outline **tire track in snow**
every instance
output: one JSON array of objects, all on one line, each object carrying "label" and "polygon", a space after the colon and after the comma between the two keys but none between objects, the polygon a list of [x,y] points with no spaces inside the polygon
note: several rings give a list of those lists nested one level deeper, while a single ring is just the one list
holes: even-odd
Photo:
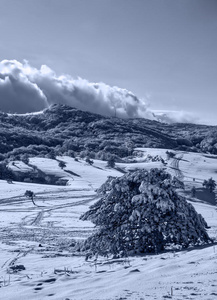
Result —
[{"label": "tire track in snow", "polygon": [[[49,255],[64,250],[68,252],[71,241],[78,238],[87,238],[91,233],[93,229],[91,226],[85,227],[87,225],[76,227],[76,223],[66,228],[60,225],[54,226],[53,220],[51,219],[56,210],[64,210],[60,213],[67,214],[76,211],[76,206],[84,205],[85,206],[97,199],[96,193],[89,193],[90,189],[85,190],[70,190],[71,193],[67,193],[64,189],[60,191],[50,191],[47,196],[41,194],[41,196],[37,193],[38,198],[37,199],[38,204],[42,203],[46,205],[46,200],[48,201],[47,206],[45,205],[36,207],[32,205],[30,200],[22,196],[10,197],[13,199],[3,199],[4,205],[0,211],[5,213],[10,212],[24,212],[25,216],[21,220],[21,222],[14,224],[7,228],[0,228],[0,234],[3,243],[7,244],[11,242],[16,243],[16,248],[19,252],[19,253],[6,260],[2,267],[7,274],[10,266],[16,265],[21,258],[31,253],[43,252]],[[82,193],[79,195],[74,195],[74,191]],[[43,245],[43,248],[38,248],[39,244]],[[64,195],[59,194],[64,191]],[[32,247],[32,242],[36,243]],[[78,209],[79,215],[80,215],[80,209]]]},{"label": "tire track in snow", "polygon": [[39,211],[37,215],[33,221],[32,220],[31,225],[40,225],[41,220],[43,219],[44,211],[45,210],[40,210],[42,211]]},{"label": "tire track in snow", "polygon": [[15,264],[19,259],[24,257],[28,254],[34,249],[32,247],[31,249],[24,251],[20,251],[15,257],[7,259],[3,264],[1,267],[2,268],[6,267],[7,268],[8,268],[15,265]]},{"label": "tire track in snow", "polygon": [[175,171],[175,175],[179,180],[183,180],[184,176],[182,172],[179,167],[179,163],[181,159],[182,161],[182,159],[184,155],[185,154],[182,154],[177,157],[174,157],[171,163],[170,168],[174,170]]},{"label": "tire track in snow", "polygon": [[44,212],[70,207],[82,205],[85,205],[94,200],[97,199],[97,195],[91,196],[87,195],[89,196],[82,196],[82,198],[86,198],[85,199],[78,201],[69,203],[53,205],[45,206],[39,206],[39,205],[36,207],[18,208],[11,208],[5,209],[7,208],[1,209],[0,208],[0,212],[25,212],[34,211],[38,208],[43,208]]}]

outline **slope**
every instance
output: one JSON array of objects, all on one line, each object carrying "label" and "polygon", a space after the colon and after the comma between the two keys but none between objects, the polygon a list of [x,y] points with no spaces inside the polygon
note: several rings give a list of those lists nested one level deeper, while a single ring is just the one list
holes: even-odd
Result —
[{"label": "slope", "polygon": [[[127,259],[102,259],[85,261],[84,257],[74,250],[75,240],[85,239],[94,229],[92,223],[80,221],[79,217],[96,199],[95,189],[110,176],[119,176],[123,174],[114,169],[107,168],[105,162],[96,159],[91,167],[83,160],[76,161],[68,156],[57,157],[66,163],[66,167],[61,170],[56,160],[40,158],[31,158],[30,162],[48,174],[50,173],[65,177],[70,181],[68,186],[54,186],[16,182],[9,184],[4,181],[0,181],[1,192],[0,201],[0,234],[1,238],[0,247],[1,254],[0,261],[0,291],[2,299],[13,300],[18,297],[24,300],[49,299],[91,300],[104,299],[161,299],[172,298],[176,300],[181,299],[215,299],[217,295],[216,263],[217,253],[215,245],[182,251],[168,252],[158,255],[149,255]],[[119,163],[118,167],[124,169],[149,168],[157,165],[166,169],[173,174],[181,173],[187,186],[185,193],[198,211],[202,214],[210,226],[209,233],[213,238],[217,239],[217,213],[215,206],[199,199],[190,197],[190,187],[196,183],[198,189],[203,179],[212,176],[217,181],[217,161],[216,156],[206,157],[202,154],[177,151],[174,158],[169,160],[166,165],[159,161],[152,161],[151,157],[161,157],[166,160],[166,149],[139,148],[134,163]],[[26,189],[34,191],[36,195],[35,200],[37,206],[23,196]],[[18,166],[25,171],[27,167],[22,164]],[[71,170],[71,174],[66,172]]]}]

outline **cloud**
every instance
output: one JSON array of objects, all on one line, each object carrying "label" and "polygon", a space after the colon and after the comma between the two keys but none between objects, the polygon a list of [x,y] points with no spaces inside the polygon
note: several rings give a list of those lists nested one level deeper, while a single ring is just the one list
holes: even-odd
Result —
[{"label": "cloud", "polygon": [[[21,63],[16,60],[4,60],[0,62],[0,111],[15,113],[21,113],[34,112],[42,110],[50,105],[55,103],[64,104],[83,110],[107,116],[117,116],[123,118],[146,118],[168,123],[200,123],[200,120],[194,114],[182,111],[162,111],[157,110],[151,111],[149,107],[143,100],[138,98],[130,91],[114,86],[112,87],[104,83],[92,83],[85,79],[80,78],[74,79],[69,75],[65,75],[57,76],[55,72],[46,65],[42,65],[40,69],[34,68],[25,60]],[[146,96],[146,100],[151,103],[151,97]]]},{"label": "cloud", "polygon": [[128,90],[110,86],[104,83],[93,83],[81,78],[74,79],[68,75],[57,76],[55,72],[45,65],[42,65],[40,69],[33,68],[27,61],[19,62],[15,60],[4,60],[0,62],[0,110],[13,113],[22,113],[38,111],[43,109],[54,103],[64,104],[75,107],[79,109],[96,113],[107,116],[114,116],[116,111],[117,117],[128,118],[136,118],[141,117],[155,119],[152,113],[148,108],[145,102],[137,97]]},{"label": "cloud", "polygon": [[169,123],[193,123],[198,124],[200,123],[200,119],[194,114],[189,112],[183,111],[178,111],[160,110],[154,110],[152,111],[156,119],[161,122]]},{"label": "cloud", "polygon": [[9,63],[4,60],[0,65],[0,110],[7,112],[15,112],[20,113],[32,111],[40,110],[48,105],[46,98],[40,89],[35,83],[28,80],[26,76],[23,75],[21,67],[22,65],[17,62],[13,62]]}]

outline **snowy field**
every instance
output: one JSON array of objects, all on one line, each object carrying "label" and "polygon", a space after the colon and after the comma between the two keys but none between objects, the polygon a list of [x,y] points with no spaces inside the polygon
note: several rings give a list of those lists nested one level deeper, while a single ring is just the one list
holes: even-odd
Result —
[{"label": "snowy field", "polygon": [[[86,261],[84,256],[73,253],[74,241],[85,239],[94,230],[91,222],[78,220],[80,216],[97,198],[95,190],[110,176],[122,176],[123,172],[106,167],[106,162],[95,160],[92,166],[81,160],[77,162],[72,157],[57,157],[66,163],[66,168],[60,169],[57,161],[43,158],[30,158],[30,163],[47,174],[54,175],[68,180],[68,186],[42,185],[38,184],[0,181],[0,274],[0,299],[9,300],[42,300],[46,299],[65,300],[113,300],[136,299],[140,300],[153,299],[199,299],[210,300],[217,299],[217,245],[189,249],[184,251],[168,252],[158,255],[148,255],[123,259],[102,259]],[[183,180],[186,186],[185,194],[198,212],[202,214],[210,227],[209,232],[210,236],[217,240],[217,212],[216,208],[202,189],[202,181],[211,177],[217,181],[217,156],[178,151],[173,159],[166,161],[166,149],[139,148],[139,155],[134,163],[117,163],[117,168],[126,171],[144,168],[149,169],[155,167],[165,168],[172,174]],[[25,190],[32,190],[36,195],[35,199],[36,207],[32,201],[24,196]],[[164,164],[160,161],[151,161],[149,155],[162,157],[168,164]],[[199,190],[194,199],[190,198],[190,190],[194,186]],[[17,166],[25,172],[30,167],[20,162]]]}]

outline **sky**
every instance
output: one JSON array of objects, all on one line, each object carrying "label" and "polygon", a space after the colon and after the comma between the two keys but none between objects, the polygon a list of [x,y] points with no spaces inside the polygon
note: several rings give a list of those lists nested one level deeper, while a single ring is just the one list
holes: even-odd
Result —
[{"label": "sky", "polygon": [[[151,111],[157,113],[167,112],[174,120],[198,122],[217,125],[217,83],[217,0],[52,0],[0,0],[0,24],[1,28],[0,41],[0,81],[0,109],[12,111],[25,106],[27,111],[52,103],[50,96],[54,97],[53,87],[62,103],[69,103],[72,96],[72,104],[84,109],[85,105],[93,111],[100,112],[100,105],[103,112],[107,111],[107,115],[112,114],[112,109],[117,109],[120,116],[127,117],[140,117],[144,112],[144,117],[149,117]],[[88,103],[84,102],[90,92],[91,97]],[[39,98],[39,105],[34,105]],[[102,94],[102,103],[99,102]],[[26,102],[32,100],[32,104]]]}]

